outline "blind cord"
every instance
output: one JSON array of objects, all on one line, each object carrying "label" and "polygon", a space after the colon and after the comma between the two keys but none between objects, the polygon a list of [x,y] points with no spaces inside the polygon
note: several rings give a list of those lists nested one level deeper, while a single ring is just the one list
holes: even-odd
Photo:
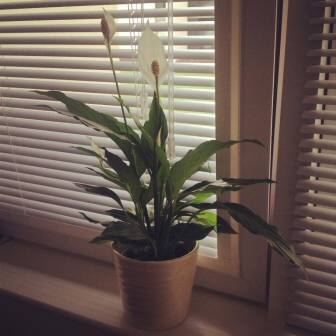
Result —
[{"label": "blind cord", "polygon": [[[5,121],[6,128],[11,149],[11,153],[13,158],[15,171],[16,177],[17,183],[18,181],[18,186],[21,202],[22,207],[24,215],[26,215],[26,208],[24,202],[23,194],[22,193],[21,182],[19,178],[17,165],[16,158],[14,151],[14,147],[12,143],[12,138],[11,136],[9,127],[7,117],[5,110],[2,93],[0,90],[0,93],[1,105]],[[8,79],[7,75],[4,80]],[[2,45],[0,45],[0,50],[2,47]],[[4,65],[3,70],[6,68]],[[3,54],[1,57],[3,58]],[[11,102],[11,97],[10,100]]]},{"label": "blind cord", "polygon": [[[140,35],[144,28],[144,5],[143,0],[141,0],[140,7],[141,14],[140,17],[140,24],[139,23],[139,19],[136,15],[139,9],[137,2],[134,6],[133,0],[128,0],[128,14],[129,20],[130,42],[132,58],[133,68],[134,81],[136,96],[136,107],[137,115],[143,123],[149,119],[148,95],[145,90],[145,86],[144,79],[141,78],[139,71],[137,57],[138,52],[137,45]],[[138,112],[140,107],[140,113]],[[140,31],[138,28],[140,26]]]},{"label": "blind cord", "polygon": [[174,61],[174,41],[173,18],[173,0],[168,0],[167,4],[168,8],[168,62],[169,66],[168,83],[168,140],[168,159],[173,162],[176,158],[175,149],[174,122]]}]

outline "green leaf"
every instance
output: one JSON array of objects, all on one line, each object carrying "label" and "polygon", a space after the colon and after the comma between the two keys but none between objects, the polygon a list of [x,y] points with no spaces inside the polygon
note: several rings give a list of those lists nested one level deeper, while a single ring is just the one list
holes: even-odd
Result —
[{"label": "green leaf", "polygon": [[114,222],[112,221],[98,221],[93,219],[89,217],[84,213],[83,212],[79,212],[83,217],[91,223],[98,224],[106,227],[107,226],[111,225]]},{"label": "green leaf", "polygon": [[159,133],[160,139],[160,145],[164,150],[165,148],[165,142],[167,138],[168,134],[167,120],[161,106],[157,104],[156,93],[154,90],[154,94],[150,109],[149,118],[149,120],[145,122],[144,127],[144,128],[151,137],[154,140],[161,129],[160,135]]},{"label": "green leaf", "polygon": [[110,189],[105,187],[95,186],[79,183],[73,183],[77,186],[85,189],[87,192],[100,195],[103,196],[109,197],[116,201],[123,209],[123,207],[122,203],[119,197],[115,192]]},{"label": "green leaf", "polygon": [[148,245],[151,241],[151,239],[147,232],[142,230],[139,226],[132,224],[119,221],[113,223],[104,230],[100,236],[94,238],[91,242],[92,243],[100,244],[109,241],[118,241],[124,244],[139,244],[143,245],[147,244]]},{"label": "green leaf", "polygon": [[178,196],[177,200],[181,200],[189,195],[195,191],[200,189],[211,183],[212,182],[207,181],[204,181],[197,183],[193,185],[193,186],[186,189],[185,190],[181,190]]},{"label": "green leaf", "polygon": [[[123,101],[115,97],[127,110],[138,127],[142,134],[142,137],[145,137],[147,142],[150,150],[150,151],[146,153],[150,156],[154,151],[154,141],[153,139],[148,133],[137,117],[133,115],[128,106],[124,105]],[[156,146],[156,153],[155,153],[163,169],[163,171],[167,180],[170,181],[170,165],[168,160],[164,149],[159,146]],[[143,147],[141,147],[144,152],[145,154],[146,152]],[[147,161],[150,162],[150,159]]]},{"label": "green leaf", "polygon": [[213,196],[213,193],[203,192],[197,192],[192,195],[197,197],[187,202],[186,203],[187,205],[203,203],[206,200],[212,196]]},{"label": "green leaf", "polygon": [[139,222],[137,216],[132,213],[128,211],[116,209],[112,209],[107,211],[106,212],[106,213],[115,218],[123,222],[126,222],[134,225],[139,226]]},{"label": "green leaf", "polygon": [[141,201],[141,205],[142,203],[144,207],[145,206],[152,200],[154,196],[153,191],[153,187],[152,180],[150,184],[147,188],[143,187],[142,188]]},{"label": "green leaf", "polygon": [[[98,112],[82,102],[71,98],[67,96],[63,93],[59,91],[33,91],[33,92],[50,97],[65,104],[68,110],[69,111],[56,111],[62,114],[76,118],[80,120],[81,118],[88,123],[90,127],[94,128],[95,123],[99,129],[99,125],[104,128],[103,131],[111,131],[115,134],[123,135],[127,134],[126,128],[125,124],[120,122],[115,118],[105,114]],[[138,135],[128,126],[128,130],[132,135],[135,139],[139,139]],[[90,122],[92,122],[92,127],[90,123]]]},{"label": "green leaf", "polygon": [[127,185],[122,182],[119,177],[115,172],[110,171],[110,170],[100,166],[96,168],[98,168],[102,172],[99,172],[92,168],[88,167],[86,168],[94,172],[98,175],[102,177],[106,180],[115,184],[119,186],[123,189],[127,191],[128,191],[127,186]]},{"label": "green leaf", "polygon": [[89,155],[93,156],[99,159],[101,158],[97,153],[92,150],[82,147],[76,146],[71,146],[71,148],[74,148],[80,151],[84,152]]},{"label": "green leaf", "polygon": [[216,230],[218,233],[233,234],[238,234],[225,219],[219,216],[217,216],[217,221]]},{"label": "green leaf", "polygon": [[186,218],[190,217],[189,218],[194,215],[194,213],[190,211],[178,210],[174,212],[174,219],[177,220],[180,218],[184,217]]},{"label": "green leaf", "polygon": [[213,225],[215,228],[216,232],[218,232],[228,234],[237,234],[237,233],[226,220],[219,216],[215,213],[207,211],[202,211],[198,213],[197,213],[195,217],[193,218],[198,222],[207,225]]},{"label": "green leaf", "polygon": [[194,240],[201,240],[208,236],[208,235],[214,228],[214,226],[206,226],[201,224],[193,223],[181,223],[173,226],[170,231],[170,240],[175,240],[177,237],[177,240],[181,241]]},{"label": "green leaf", "polygon": [[[58,91],[32,91],[42,95],[48,96],[63,103],[67,107],[68,111],[61,111],[53,109],[50,106],[42,105],[59,113],[76,119],[82,122],[86,126],[103,132],[113,140],[123,152],[130,162],[135,164],[140,177],[144,170],[142,161],[132,155],[132,147],[137,144],[140,144],[140,139],[137,133],[129,126],[127,126],[113,117],[96,111],[80,101],[73,99]],[[128,139],[128,134],[130,135],[130,139]]]},{"label": "green leaf", "polygon": [[110,152],[105,148],[105,156],[110,167],[115,170],[122,183],[126,185],[128,191],[132,197],[133,201],[136,202],[139,200],[142,190],[138,176],[134,174],[133,170],[118,156]]},{"label": "green leaf", "polygon": [[246,140],[237,141],[229,140],[231,141],[224,142],[216,140],[212,140],[204,142],[195,149],[189,152],[179,161],[175,163],[171,170],[171,179],[173,188],[173,192],[174,198],[177,196],[185,181],[199,169],[211,156],[219,151],[230,147],[235,144],[246,142],[254,143],[259,145],[263,145],[257,140]]},{"label": "green leaf", "polygon": [[271,225],[265,221],[259,216],[252,212],[251,210],[244,206],[236,203],[222,203],[217,201],[211,204],[194,205],[194,207],[204,209],[204,208],[211,209],[222,209],[227,210],[232,218],[234,219],[250,232],[257,235],[263,235],[269,243],[274,250],[287,259],[291,262],[295,264],[305,271],[305,269],[302,261],[298,258],[292,245],[291,245],[283,239],[279,231],[275,226]]},{"label": "green leaf", "polygon": [[228,191],[237,191],[242,189],[243,187],[255,184],[264,183],[273,183],[275,182],[269,179],[244,179],[238,178],[240,179],[228,178],[223,178],[213,182],[202,188],[194,193],[197,196],[199,192],[206,192],[211,193],[214,195],[220,196],[223,192]]}]

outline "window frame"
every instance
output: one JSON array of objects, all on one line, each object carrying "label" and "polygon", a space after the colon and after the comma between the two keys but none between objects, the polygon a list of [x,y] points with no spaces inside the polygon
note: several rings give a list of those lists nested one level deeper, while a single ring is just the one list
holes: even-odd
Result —
[{"label": "window frame", "polygon": [[[276,3],[265,0],[259,1],[215,0],[216,64],[216,110],[226,112],[218,114],[216,122],[218,131],[217,136],[220,140],[240,138],[259,138],[269,150],[262,149],[257,146],[252,147],[238,147],[217,157],[217,165],[219,177],[226,176],[237,177],[241,172],[240,177],[268,177],[269,173],[272,110],[273,76]],[[219,256],[209,268],[209,261],[204,257],[200,257],[195,284],[262,303],[267,302],[267,279],[268,247],[263,238],[254,236],[244,230],[237,236],[220,235],[218,239],[219,248]],[[88,244],[88,241],[96,235],[97,231],[56,222],[30,217],[25,218],[25,223],[22,223],[22,215],[1,211],[2,222],[1,231],[7,235],[39,244],[46,244],[50,247],[92,258],[113,262],[109,244],[99,246]],[[266,219],[268,218],[268,195],[269,191],[267,186],[251,187],[243,192],[230,195],[232,201],[241,202]],[[258,121],[263,121],[263,134]],[[230,19],[223,21],[223,13]],[[260,96],[256,104],[255,95]],[[265,71],[258,71],[263,66]],[[231,162],[224,166],[223,162]],[[237,43],[236,36],[240,37]],[[258,197],[254,197],[257,192]]]}]

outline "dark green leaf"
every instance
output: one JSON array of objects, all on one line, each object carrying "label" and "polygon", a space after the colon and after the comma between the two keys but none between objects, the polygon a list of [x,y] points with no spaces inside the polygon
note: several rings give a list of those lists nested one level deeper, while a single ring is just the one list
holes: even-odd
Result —
[{"label": "dark green leaf", "polygon": [[[152,161],[150,159],[153,155],[154,151],[154,140],[148,133],[137,117],[132,114],[129,108],[125,105],[124,105],[133,119],[142,134],[142,139],[143,137],[146,139],[148,146],[149,150],[142,147],[141,147],[144,153],[148,153],[149,158],[148,162]],[[159,146],[156,146],[156,151],[155,153],[162,167],[165,177],[166,180],[170,181],[170,165],[168,160],[164,149]],[[118,99],[118,101],[120,101],[123,105],[123,102]]]},{"label": "dark green leaf", "polygon": [[216,230],[218,233],[233,234],[237,234],[237,233],[225,219],[219,216],[217,216],[217,225]]},{"label": "dark green leaf", "polygon": [[165,146],[165,142],[167,138],[168,134],[167,121],[164,113],[161,106],[157,104],[156,93],[155,91],[154,94],[150,109],[149,118],[149,120],[145,122],[144,127],[144,128],[151,137],[152,139],[156,139],[157,135],[159,132],[159,130],[161,130],[160,137],[160,145],[164,150]]},{"label": "dark green leaf", "polygon": [[107,226],[111,225],[114,222],[112,221],[98,221],[91,218],[86,215],[85,213],[79,212],[83,217],[91,223],[98,224],[106,227]]},{"label": "dark green leaf", "polygon": [[176,220],[182,217],[186,217],[187,218],[193,216],[194,214],[193,212],[189,211],[188,211],[179,210],[174,212],[174,217]]},{"label": "dark green leaf", "polygon": [[305,270],[302,260],[298,258],[292,245],[291,245],[283,239],[279,231],[275,226],[271,225],[265,221],[259,216],[252,212],[251,210],[244,206],[236,203],[222,203],[217,201],[211,204],[194,205],[194,207],[204,209],[223,209],[228,211],[232,218],[233,218],[245,228],[252,233],[258,235],[263,235],[269,243],[274,250],[287,259],[298,266]]},{"label": "dark green leaf", "polygon": [[105,156],[110,167],[115,170],[122,183],[126,185],[128,191],[131,195],[133,200],[136,202],[139,200],[142,190],[139,179],[134,173],[132,169],[122,160],[116,155],[112,153],[105,149]]},{"label": "dark green leaf", "polygon": [[147,232],[143,230],[138,226],[132,224],[119,221],[120,222],[115,222],[109,226],[103,231],[101,235],[93,239],[90,243],[95,243],[99,244],[108,241],[118,241],[125,245],[129,243],[134,244],[139,244],[144,245],[150,243],[151,239]]},{"label": "dark green leaf", "polygon": [[171,229],[170,234],[170,240],[174,240],[177,236],[179,241],[196,240],[201,240],[208,236],[208,235],[214,228],[214,226],[206,226],[201,224],[193,223],[182,223],[174,225]]},{"label": "dark green leaf", "polygon": [[[105,131],[111,131],[116,134],[123,135],[127,134],[126,128],[125,124],[120,122],[115,118],[105,114],[99,112],[91,108],[87,105],[77,100],[71,98],[67,96],[63,93],[59,91],[33,91],[41,95],[49,96],[50,97],[65,104],[69,112],[63,111],[58,112],[68,116],[80,118],[84,118],[89,123],[97,124],[97,127],[101,126],[107,129]],[[128,131],[134,138],[139,140],[138,136],[128,125]]]},{"label": "dark green leaf", "polygon": [[123,207],[122,203],[119,197],[115,192],[110,189],[105,187],[95,186],[79,183],[73,183],[77,186],[85,189],[87,192],[97,194],[103,196],[109,197],[116,201],[123,209]]},{"label": "dark green leaf", "polygon": [[74,148],[80,151],[82,151],[89,155],[93,156],[99,159],[101,159],[101,155],[100,157],[95,151],[82,147],[76,146],[72,146],[72,148]]},{"label": "dark green leaf", "polygon": [[211,225],[215,227],[216,232],[224,233],[229,234],[237,234],[237,233],[226,220],[216,214],[217,213],[206,211],[201,211],[195,215],[195,220],[200,223],[207,225]]},{"label": "dark green leaf", "polygon": [[98,167],[97,167],[101,172],[95,170],[95,169],[88,167],[86,168],[94,172],[106,180],[115,184],[119,186],[123,189],[127,191],[128,191],[127,187],[120,179],[116,173],[104,168],[100,166]]},{"label": "dark green leaf", "polygon": [[121,210],[117,209],[112,209],[107,211],[106,212],[106,213],[123,222],[125,222],[139,226],[138,219],[134,214],[128,211]]},{"label": "dark green leaf", "polygon": [[206,141],[199,145],[196,149],[189,152],[179,161],[175,163],[171,170],[171,178],[173,189],[173,197],[177,196],[185,181],[199,169],[211,156],[219,151],[230,147],[235,144],[245,142],[256,143],[254,144],[263,145],[257,140],[246,140],[236,141],[231,140],[226,142],[215,140]]},{"label": "dark green leaf", "polygon": [[243,179],[223,178],[218,180],[217,180],[200,189],[200,191],[197,191],[193,194],[196,196],[201,192],[206,192],[211,193],[218,196],[222,194],[223,192],[228,191],[237,191],[242,189],[243,187],[255,184],[264,183],[271,183],[275,182],[269,179]]},{"label": "dark green leaf", "polygon": [[193,186],[186,189],[180,192],[178,196],[178,200],[181,200],[189,195],[193,192],[202,188],[211,183],[212,182],[207,181],[203,181],[198,183],[197,183],[193,185]]},{"label": "dark green leaf", "polygon": [[[44,106],[59,113],[76,119],[82,122],[86,126],[103,132],[113,140],[123,152],[127,158],[132,164],[136,164],[138,174],[141,176],[144,170],[143,162],[137,157],[133,157],[132,149],[135,144],[140,144],[140,139],[137,133],[129,126],[127,126],[113,117],[96,111],[80,101],[73,99],[58,91],[33,91],[39,94],[48,96],[66,105],[68,111],[61,111],[53,109],[49,106]],[[129,134],[130,140],[128,137]]]}]

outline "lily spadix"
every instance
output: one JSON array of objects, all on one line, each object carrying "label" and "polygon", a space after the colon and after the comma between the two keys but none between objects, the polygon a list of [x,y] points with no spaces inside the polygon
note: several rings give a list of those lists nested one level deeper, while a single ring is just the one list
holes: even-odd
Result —
[{"label": "lily spadix", "polygon": [[104,16],[102,20],[101,21],[101,28],[104,38],[104,43],[107,48],[108,49],[109,49],[112,42],[113,36],[115,35],[116,31],[116,24],[114,19],[113,16],[104,9]]},{"label": "lily spadix", "polygon": [[[145,29],[138,43],[138,63],[140,71],[143,76],[150,86],[156,91],[159,86],[163,83],[166,78],[168,74],[169,68],[167,60],[165,54],[163,45],[161,41],[157,35],[152,31],[148,22]],[[152,67],[154,63],[158,70],[154,75]]]}]

